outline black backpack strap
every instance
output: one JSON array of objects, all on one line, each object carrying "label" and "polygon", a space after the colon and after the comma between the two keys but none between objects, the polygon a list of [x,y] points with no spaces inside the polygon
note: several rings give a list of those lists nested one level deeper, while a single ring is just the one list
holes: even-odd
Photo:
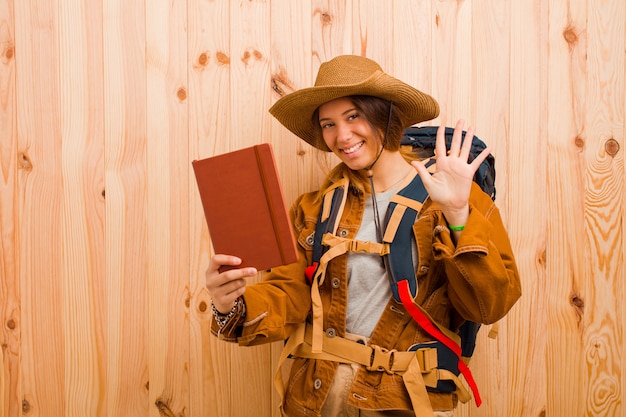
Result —
[{"label": "black backpack strap", "polygon": [[412,250],[413,246],[413,226],[420,208],[428,194],[419,175],[415,175],[412,181],[392,198],[387,209],[384,223],[385,233],[382,240],[390,245],[390,254],[385,256],[388,267],[388,276],[392,292],[395,299],[400,302],[397,283],[403,280],[408,280],[410,292],[414,298],[417,294],[417,287]]},{"label": "black backpack strap", "polygon": [[313,239],[312,263],[305,271],[305,276],[310,284],[318,269],[320,260],[328,247],[322,244],[323,236],[327,233],[334,234],[345,203],[346,195],[349,188],[349,183],[347,177],[334,186],[326,191],[323,198]]}]

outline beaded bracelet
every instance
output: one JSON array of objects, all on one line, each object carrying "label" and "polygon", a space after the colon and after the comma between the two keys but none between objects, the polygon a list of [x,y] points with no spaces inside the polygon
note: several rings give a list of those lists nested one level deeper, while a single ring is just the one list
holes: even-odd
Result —
[{"label": "beaded bracelet", "polygon": [[236,315],[240,315],[245,314],[245,305],[242,297],[238,297],[229,313],[225,314],[218,311],[212,301],[212,309],[215,320],[220,330],[224,328],[232,318]]}]

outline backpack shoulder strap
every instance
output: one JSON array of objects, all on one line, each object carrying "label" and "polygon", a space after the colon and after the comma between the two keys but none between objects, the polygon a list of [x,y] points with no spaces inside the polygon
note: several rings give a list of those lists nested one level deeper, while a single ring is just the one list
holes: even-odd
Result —
[{"label": "backpack shoulder strap", "polygon": [[325,247],[322,243],[323,236],[327,233],[335,234],[338,225],[340,216],[345,206],[346,198],[349,188],[349,181],[346,176],[342,179],[326,189],[324,193],[313,239],[313,248],[312,263],[305,271],[306,278],[311,284],[318,269],[320,260],[323,254]]},{"label": "backpack shoulder strap", "polygon": [[388,243],[390,247],[389,254],[384,257],[388,265],[390,284],[394,298],[400,302],[397,283],[402,280],[407,280],[411,294],[414,298],[417,294],[417,287],[412,250],[413,246],[412,227],[422,206],[428,194],[419,175],[415,175],[411,182],[397,193],[390,201],[385,217],[383,242]]}]

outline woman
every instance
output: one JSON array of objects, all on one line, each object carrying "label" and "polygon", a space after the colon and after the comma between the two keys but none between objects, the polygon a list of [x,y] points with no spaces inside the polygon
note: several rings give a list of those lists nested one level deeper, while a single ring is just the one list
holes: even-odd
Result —
[{"label": "woman", "polygon": [[[219,274],[220,265],[237,265],[241,260],[227,254],[214,254],[206,274],[207,287],[212,296],[214,316],[212,331],[224,340],[251,345],[289,339],[284,355],[295,358],[280,409],[289,416],[398,416],[451,415],[463,390],[460,384],[454,390],[441,390],[432,381],[422,348],[437,341],[412,318],[404,304],[392,296],[387,267],[380,253],[350,252],[337,255],[324,266],[325,276],[316,275],[311,286],[304,274],[312,262],[313,236],[325,193],[343,181],[349,188],[336,232],[343,239],[373,242],[369,247],[381,248],[381,219],[392,196],[419,175],[428,194],[413,227],[412,251],[414,258],[416,293],[412,301],[445,330],[457,331],[462,322],[493,323],[505,315],[521,294],[519,278],[510,243],[496,206],[472,181],[475,171],[488,154],[486,150],[468,164],[470,139],[461,143],[462,122],[457,123],[450,150],[446,152],[442,129],[438,134],[436,172],[431,175],[421,162],[406,160],[399,148],[404,128],[437,117],[440,108],[433,98],[383,72],[377,63],[360,56],[340,56],[321,65],[314,87],[303,89],[283,97],[269,110],[285,127],[317,149],[333,152],[342,161],[329,175],[320,191],[302,194],[293,205],[290,213],[300,255],[298,262],[271,270],[262,282],[246,287],[246,278],[256,275],[255,268],[235,269]],[[474,130],[469,127],[466,137],[471,138]]]}]

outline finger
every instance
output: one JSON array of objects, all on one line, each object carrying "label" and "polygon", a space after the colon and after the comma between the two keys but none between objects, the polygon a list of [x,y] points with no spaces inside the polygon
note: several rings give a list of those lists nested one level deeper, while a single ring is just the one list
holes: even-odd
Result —
[{"label": "finger", "polygon": [[447,154],[447,150],[445,137],[445,133],[446,127],[444,123],[442,123],[437,130],[435,148],[435,155],[438,159],[438,157],[445,157]]},{"label": "finger", "polygon": [[411,164],[417,171],[424,184],[424,185],[428,190],[428,188],[432,181],[432,177],[430,173],[422,161],[412,161]]},{"label": "finger", "polygon": [[227,282],[219,288],[219,292],[222,293],[222,297],[235,299],[235,298],[243,293],[247,284],[246,279],[238,279],[232,280]]},{"label": "finger", "polygon": [[[243,285],[235,288],[228,292],[224,291],[215,291],[217,292],[211,294],[213,304],[217,310],[223,314],[227,314],[232,308],[236,299],[244,294],[246,289],[245,280]],[[219,288],[221,290],[224,288]]]},{"label": "finger", "polygon": [[471,125],[467,130],[465,135],[459,156],[465,161],[468,161],[474,136],[475,128]]},{"label": "finger", "polygon": [[241,263],[241,259],[234,256],[220,254],[216,254],[210,259],[209,266],[206,271],[205,275],[206,281],[206,287],[210,289],[210,290],[220,286],[227,282],[252,276],[257,275],[257,270],[251,267],[230,269],[221,273],[219,271],[221,266],[236,266]]},{"label": "finger", "polygon": [[472,168],[474,172],[476,172],[480,166],[490,154],[491,152],[490,148],[486,147],[479,155],[477,155],[470,165]]},{"label": "finger", "polygon": [[454,156],[459,155],[462,139],[463,127],[465,122],[461,118],[456,124],[454,130],[450,147],[450,154]]},{"label": "finger", "polygon": [[219,274],[219,285],[223,285],[227,283],[243,279],[244,283],[246,278],[254,276],[257,274],[257,270],[252,267],[244,267],[246,268],[231,269]]},{"label": "finger", "polygon": [[217,270],[222,266],[228,265],[229,266],[233,266],[240,265],[242,261],[241,259],[235,256],[222,254],[215,254],[210,260],[209,267],[210,269]]}]

